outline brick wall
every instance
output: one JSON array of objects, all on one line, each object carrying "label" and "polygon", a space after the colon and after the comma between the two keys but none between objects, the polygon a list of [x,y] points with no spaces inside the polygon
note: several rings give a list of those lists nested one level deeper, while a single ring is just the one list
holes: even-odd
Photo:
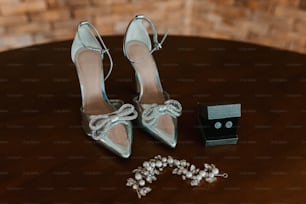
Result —
[{"label": "brick wall", "polygon": [[137,13],[142,13],[150,17],[156,24],[158,31],[163,32],[168,30],[170,34],[202,36],[250,42],[306,53],[306,0],[0,0],[0,51],[35,44],[68,39],[73,38],[77,23],[82,20],[88,19],[100,30],[103,35],[119,34],[123,34],[130,19]]}]

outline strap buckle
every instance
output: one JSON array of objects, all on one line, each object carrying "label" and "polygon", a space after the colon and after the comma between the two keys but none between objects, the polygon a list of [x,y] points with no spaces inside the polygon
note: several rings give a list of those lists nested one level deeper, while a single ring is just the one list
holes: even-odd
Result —
[{"label": "strap buckle", "polygon": [[146,21],[149,25],[153,35],[152,39],[153,43],[153,49],[150,50],[149,54],[144,56],[139,59],[134,60],[129,58],[127,54],[125,52],[125,54],[129,60],[133,63],[141,62],[142,61],[154,52],[158,50],[162,49],[162,44],[163,44],[165,40],[168,35],[168,32],[165,33],[160,42],[158,40],[158,34],[155,27],[153,23],[150,19],[143,15],[136,15],[132,22],[136,20],[142,20]]}]

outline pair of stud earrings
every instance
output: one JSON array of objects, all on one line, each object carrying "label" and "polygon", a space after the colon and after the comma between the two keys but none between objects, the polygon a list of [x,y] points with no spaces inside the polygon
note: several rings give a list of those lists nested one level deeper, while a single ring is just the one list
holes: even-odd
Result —
[{"label": "pair of stud earrings", "polygon": [[[228,129],[233,127],[233,122],[232,121],[228,121],[225,123],[225,127],[228,128]],[[222,123],[220,122],[216,122],[214,125],[215,129],[220,129],[222,127]]]}]

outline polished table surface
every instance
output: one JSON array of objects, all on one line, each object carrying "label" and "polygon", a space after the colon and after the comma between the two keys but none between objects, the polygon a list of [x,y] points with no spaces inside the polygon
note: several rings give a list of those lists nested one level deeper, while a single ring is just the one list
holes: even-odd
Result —
[{"label": "polished table surface", "polygon": [[[241,203],[306,203],[306,197],[306,55],[243,43],[201,38],[169,36],[162,50],[154,53],[158,66],[164,89],[174,98],[179,100],[183,106],[183,113],[179,120],[178,144],[175,149],[171,149],[158,142],[134,124],[134,135],[132,156],[128,159],[121,159],[98,145],[84,134],[80,125],[80,114],[79,110],[81,103],[80,92],[75,68],[70,59],[70,51],[71,41],[60,42],[36,46],[0,53],[0,203],[120,203],[208,203],[212,204]],[[126,186],[126,179],[132,175],[132,170],[157,154],[188,160],[200,168],[205,162],[214,164],[230,176],[226,179],[219,179],[213,184],[204,183],[197,187],[192,187],[178,176],[172,175],[170,170],[164,171],[152,185],[152,192],[140,200],[132,189]],[[197,103],[219,104],[226,103],[241,103],[242,113],[238,128],[239,140],[238,145],[228,145],[212,147],[205,147],[202,143],[197,121]],[[115,64],[113,72],[106,84],[107,91],[110,98],[118,98],[131,103],[134,96],[134,73],[129,63],[122,54],[122,36],[104,37],[111,51]]]}]

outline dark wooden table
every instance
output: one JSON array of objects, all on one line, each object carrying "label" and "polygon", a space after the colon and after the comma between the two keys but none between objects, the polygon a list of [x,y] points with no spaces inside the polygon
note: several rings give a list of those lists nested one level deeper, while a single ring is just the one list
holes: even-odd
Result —
[{"label": "dark wooden table", "polygon": [[[155,54],[164,88],[175,98],[182,102],[184,110],[179,122],[178,146],[173,150],[159,143],[135,125],[132,157],[126,160],[118,158],[86,137],[80,126],[80,92],[75,68],[70,59],[70,49],[71,41],[53,43],[0,53],[0,203],[66,203],[204,203],[217,204],[238,203],[242,204],[283,203],[306,203],[306,197],[306,64],[306,56],[290,52],[248,44],[201,38],[181,37],[170,36],[161,51]],[[180,178],[166,171],[151,186],[153,191],[141,200],[138,199],[136,193],[125,185],[128,177],[132,176],[132,170],[157,154],[174,156],[179,159],[186,159],[200,167],[205,162],[216,164],[221,170],[229,174],[229,179],[220,179],[212,184],[203,183],[200,187],[191,187]],[[197,123],[197,102],[208,103],[242,103],[242,115],[239,125],[239,144],[206,148],[202,143]],[[122,36],[104,38],[111,51],[115,64],[114,70],[106,85],[110,98],[119,98],[131,103],[134,93],[133,70],[122,54]]]}]

